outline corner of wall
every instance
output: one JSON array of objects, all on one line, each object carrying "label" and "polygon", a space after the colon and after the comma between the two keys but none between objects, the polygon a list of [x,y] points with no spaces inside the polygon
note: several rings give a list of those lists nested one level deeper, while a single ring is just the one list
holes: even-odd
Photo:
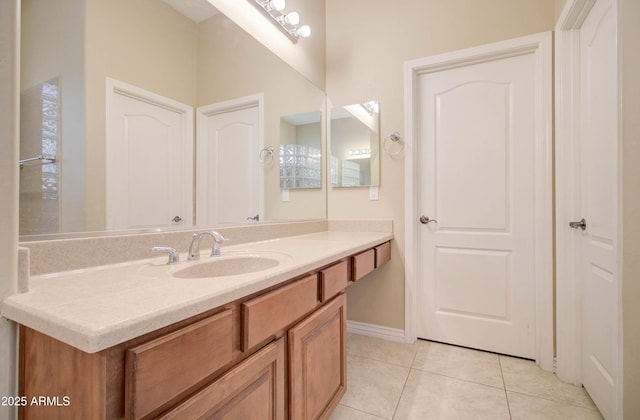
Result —
[{"label": "corner of wall", "polygon": [[[18,157],[19,111],[19,30],[20,0],[0,0],[0,63],[0,109],[8,111],[0,113],[0,147],[3,151],[0,155],[0,186],[0,212],[3,216],[0,220],[0,300],[16,291],[17,287],[18,217]],[[4,318],[0,318],[0,396],[16,395],[17,386],[17,352],[16,327],[14,323]],[[0,419],[14,419],[16,415],[14,407],[0,406]]]}]

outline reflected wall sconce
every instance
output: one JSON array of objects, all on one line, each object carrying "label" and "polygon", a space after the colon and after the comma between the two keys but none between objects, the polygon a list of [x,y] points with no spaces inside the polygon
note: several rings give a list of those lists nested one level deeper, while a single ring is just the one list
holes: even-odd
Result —
[{"label": "reflected wall sconce", "polygon": [[350,159],[359,159],[370,158],[371,156],[371,149],[369,148],[364,148],[360,149],[350,149],[348,150],[348,154]]},{"label": "reflected wall sconce", "polygon": [[311,34],[311,28],[307,25],[298,26],[300,22],[300,17],[298,13],[294,11],[290,12],[285,12],[286,4],[285,0],[248,0],[252,3],[280,29],[284,33],[295,43],[300,38],[308,38]]}]

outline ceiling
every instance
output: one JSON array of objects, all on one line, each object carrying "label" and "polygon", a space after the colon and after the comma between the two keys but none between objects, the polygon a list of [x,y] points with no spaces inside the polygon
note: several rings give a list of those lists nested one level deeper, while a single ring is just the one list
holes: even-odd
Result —
[{"label": "ceiling", "polygon": [[198,23],[210,18],[219,13],[219,11],[207,0],[162,0],[183,15],[195,22]]}]

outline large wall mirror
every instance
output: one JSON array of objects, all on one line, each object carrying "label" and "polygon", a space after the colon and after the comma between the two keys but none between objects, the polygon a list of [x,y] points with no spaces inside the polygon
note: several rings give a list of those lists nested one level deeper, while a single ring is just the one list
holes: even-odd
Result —
[{"label": "large wall mirror", "polygon": [[[34,235],[106,231],[164,229],[230,224],[326,218],[326,186],[321,182],[316,188],[292,191],[288,201],[281,200],[279,164],[268,165],[258,159],[261,149],[271,144],[278,153],[281,117],[312,111],[322,116],[326,107],[326,94],[219,12],[207,0],[22,0],[21,68],[20,233],[22,241]],[[321,129],[318,148],[324,166],[325,134]]]},{"label": "large wall mirror", "polygon": [[330,171],[331,187],[350,187],[373,186],[379,185],[380,169],[379,153],[380,149],[379,126],[379,105],[377,101],[369,101],[367,102],[332,108],[330,114],[330,148],[331,152],[330,163]]}]

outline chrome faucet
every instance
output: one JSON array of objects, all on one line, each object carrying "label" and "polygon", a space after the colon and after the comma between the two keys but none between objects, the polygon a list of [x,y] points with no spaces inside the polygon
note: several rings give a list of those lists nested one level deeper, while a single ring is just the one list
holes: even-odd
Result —
[{"label": "chrome faucet", "polygon": [[206,235],[213,237],[214,242],[210,256],[220,256],[220,245],[228,239],[224,238],[221,234],[216,231],[202,231],[194,234],[189,248],[189,255],[188,260],[199,260],[200,256],[200,252],[199,250],[201,238]]},{"label": "chrome faucet", "polygon": [[149,250],[152,252],[165,252],[169,254],[169,258],[167,262],[167,264],[173,265],[174,264],[178,264],[179,262],[179,256],[177,252],[174,248],[161,246],[155,246],[157,247],[153,247]]}]

